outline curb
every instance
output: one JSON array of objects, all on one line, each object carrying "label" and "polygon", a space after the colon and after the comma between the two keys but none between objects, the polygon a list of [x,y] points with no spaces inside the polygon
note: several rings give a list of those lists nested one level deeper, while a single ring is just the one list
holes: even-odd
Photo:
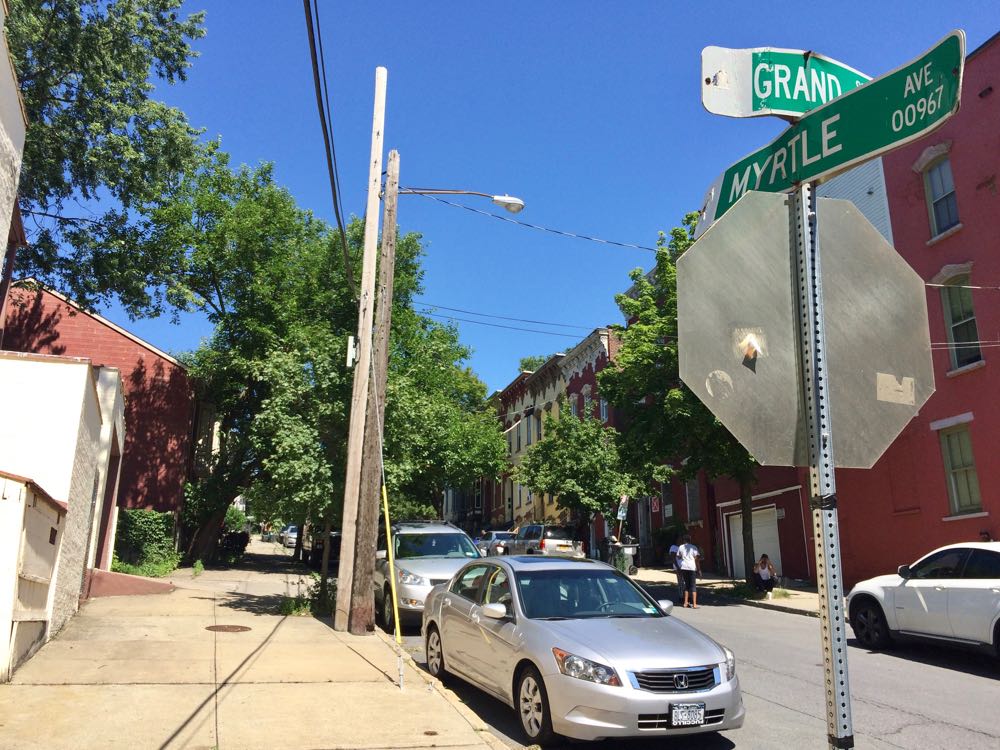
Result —
[{"label": "curb", "polygon": [[720,596],[717,598],[723,598],[727,600],[763,609],[768,609],[792,614],[796,614],[814,618],[819,618],[819,612],[812,610],[805,610],[793,607],[776,604],[769,602],[739,599],[728,597]]},{"label": "curb", "polygon": [[383,642],[395,652],[402,655],[404,659],[420,677],[428,687],[433,689],[445,699],[469,724],[486,745],[495,750],[510,750],[509,746],[493,734],[489,726],[476,714],[452,691],[443,685],[441,681],[431,676],[416,663],[411,654],[404,649],[401,645],[396,643],[395,638],[385,633],[381,628],[376,625],[374,632]]},{"label": "curb", "polygon": [[[748,606],[815,618],[819,618],[818,610],[803,609],[774,603],[774,601],[747,599],[729,596],[713,592],[710,586],[701,590],[701,596],[709,600],[715,599],[734,604],[743,604]],[[673,585],[672,582],[663,582],[633,578],[634,582],[643,586],[666,586]]]}]

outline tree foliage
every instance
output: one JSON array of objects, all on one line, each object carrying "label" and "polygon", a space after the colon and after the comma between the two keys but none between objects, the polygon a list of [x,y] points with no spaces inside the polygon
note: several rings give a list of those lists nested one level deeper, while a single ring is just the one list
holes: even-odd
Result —
[{"label": "tree foliage", "polygon": [[535,493],[549,493],[557,496],[557,504],[590,519],[597,513],[612,515],[622,495],[634,497],[642,492],[643,484],[624,467],[618,444],[620,437],[617,431],[604,427],[601,421],[589,416],[581,419],[573,416],[568,403],[563,403],[558,419],[546,414],[542,440],[530,447],[514,471],[515,480],[527,486]]},{"label": "tree foliage", "polygon": [[671,477],[690,478],[702,470],[711,478],[726,476],[739,482],[744,509],[744,550],[748,563],[746,569],[748,577],[753,563],[752,520],[749,516],[750,494],[757,464],[745,449],[680,379],[677,339],[677,260],[693,243],[693,233],[698,213],[688,213],[680,226],[659,237],[654,270],[647,275],[637,268],[630,274],[634,285],[628,293],[617,295],[616,301],[629,325],[617,328],[621,343],[615,362],[597,375],[600,391],[616,409],[629,428],[623,433],[623,454],[627,466],[639,476],[668,482]]},{"label": "tree foliage", "polygon": [[18,253],[18,270],[68,293],[86,306],[116,295],[130,313],[160,311],[164,302],[156,287],[164,265],[159,246],[148,242],[152,224],[148,209],[196,164],[199,133],[190,127],[183,112],[154,99],[155,81],[169,85],[184,80],[195,53],[191,44],[204,35],[203,13],[179,14],[182,0],[11,0],[6,29],[28,121],[18,194],[30,243]]},{"label": "tree foliage", "polygon": [[519,361],[519,372],[526,372],[524,371],[534,372],[550,359],[552,355],[532,355],[530,356],[522,357]]}]

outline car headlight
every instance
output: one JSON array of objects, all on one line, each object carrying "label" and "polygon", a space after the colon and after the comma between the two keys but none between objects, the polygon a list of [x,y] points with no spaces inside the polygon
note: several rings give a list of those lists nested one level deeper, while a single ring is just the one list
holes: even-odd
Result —
[{"label": "car headlight", "polygon": [[400,568],[397,572],[399,580],[402,584],[411,585],[428,585],[429,581],[423,577]]},{"label": "car headlight", "polygon": [[726,680],[729,681],[735,677],[736,673],[736,665],[734,653],[729,649],[723,646],[726,658],[725,664],[726,676]]},{"label": "car headlight", "polygon": [[608,666],[577,656],[558,648],[553,648],[552,650],[560,670],[564,675],[600,684],[612,686],[621,686],[621,682],[615,670]]}]

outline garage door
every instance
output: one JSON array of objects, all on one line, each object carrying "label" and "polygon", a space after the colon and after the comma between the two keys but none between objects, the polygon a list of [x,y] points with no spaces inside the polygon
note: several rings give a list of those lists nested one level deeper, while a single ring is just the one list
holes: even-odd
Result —
[{"label": "garage door", "polygon": [[[763,554],[767,554],[775,566],[780,576],[782,572],[781,557],[777,521],[777,516],[775,508],[760,509],[753,512],[753,543],[756,560]],[[740,579],[745,577],[745,572],[743,556],[742,519],[741,514],[737,513],[728,516],[729,522],[731,558],[735,578]]]}]

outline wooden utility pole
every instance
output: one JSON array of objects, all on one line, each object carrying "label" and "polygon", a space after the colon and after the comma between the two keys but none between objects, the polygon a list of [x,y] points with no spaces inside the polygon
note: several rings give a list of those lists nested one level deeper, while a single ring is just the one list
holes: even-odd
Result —
[{"label": "wooden utility pole", "polygon": [[361,463],[368,395],[372,339],[374,295],[381,181],[387,71],[384,67],[377,67],[376,72],[374,108],[361,286],[359,293],[358,355],[355,366],[350,415],[342,526],[342,545],[338,576],[336,606],[334,616],[334,630],[347,631],[351,604],[356,558],[356,527],[358,511]]},{"label": "wooden utility pole", "polygon": [[[389,151],[384,197],[384,207],[379,275],[373,367],[374,373],[369,389],[355,549],[355,575],[353,581],[349,627],[350,633],[365,634],[374,628],[373,578],[382,480],[382,446],[393,294],[396,235],[396,220],[399,180],[399,156],[397,150]],[[391,601],[387,600],[383,606],[392,607]]]}]

